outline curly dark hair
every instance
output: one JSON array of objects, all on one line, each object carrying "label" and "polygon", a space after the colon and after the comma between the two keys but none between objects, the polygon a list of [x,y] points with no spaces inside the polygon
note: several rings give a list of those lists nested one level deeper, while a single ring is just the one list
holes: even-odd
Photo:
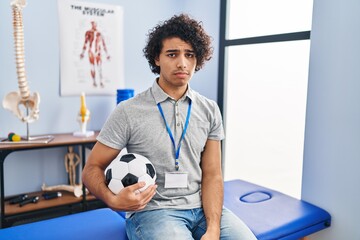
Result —
[{"label": "curly dark hair", "polygon": [[143,50],[144,55],[148,61],[151,71],[156,74],[160,74],[160,67],[155,64],[155,59],[159,57],[161,51],[163,46],[163,40],[169,38],[173,37],[177,37],[187,43],[191,45],[195,53],[195,56],[197,60],[197,64],[195,68],[195,72],[201,69],[206,61],[210,60],[212,56],[213,50],[211,43],[211,37],[207,34],[203,28],[202,23],[195,20],[191,18],[186,14],[180,14],[179,16],[175,15],[171,18],[157,25],[149,31],[147,44]]}]

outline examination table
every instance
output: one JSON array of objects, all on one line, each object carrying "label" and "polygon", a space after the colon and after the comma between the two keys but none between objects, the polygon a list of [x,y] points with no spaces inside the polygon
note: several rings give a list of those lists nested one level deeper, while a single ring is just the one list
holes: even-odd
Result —
[{"label": "examination table", "polygon": [[[259,240],[292,240],[299,239],[326,228],[330,227],[331,217],[329,213],[323,209],[301,200],[296,199],[282,193],[241,180],[233,180],[224,182],[224,206],[231,210],[244,221],[255,234]],[[107,208],[102,208],[46,220],[0,229],[0,240],[27,240],[31,239],[42,240],[85,240],[126,240],[124,212],[119,213]]]}]

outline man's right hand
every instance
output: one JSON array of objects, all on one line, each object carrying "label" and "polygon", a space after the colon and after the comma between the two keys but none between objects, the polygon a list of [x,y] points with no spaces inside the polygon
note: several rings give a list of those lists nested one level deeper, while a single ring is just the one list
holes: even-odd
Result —
[{"label": "man's right hand", "polygon": [[140,182],[124,188],[118,194],[114,195],[108,204],[108,206],[114,210],[119,211],[136,211],[144,209],[148,203],[153,197],[156,193],[157,185],[152,185],[148,187],[145,191],[141,192],[138,190],[145,186],[145,182]]}]

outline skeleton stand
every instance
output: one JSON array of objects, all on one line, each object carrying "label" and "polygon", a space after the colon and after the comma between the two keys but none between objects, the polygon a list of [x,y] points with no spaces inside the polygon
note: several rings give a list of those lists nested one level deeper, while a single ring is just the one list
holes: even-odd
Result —
[{"label": "skeleton stand", "polygon": [[[54,136],[50,135],[39,136],[35,137],[30,137],[29,124],[30,123],[26,122],[26,141],[20,141],[23,143],[27,142],[28,143],[47,143],[54,139]],[[26,108],[27,116],[29,113],[29,109],[27,105],[28,105],[26,102]]]}]

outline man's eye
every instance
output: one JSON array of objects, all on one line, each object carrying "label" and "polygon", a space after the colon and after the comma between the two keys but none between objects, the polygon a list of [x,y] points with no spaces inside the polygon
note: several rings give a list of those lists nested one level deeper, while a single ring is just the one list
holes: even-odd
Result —
[{"label": "man's eye", "polygon": [[189,58],[193,58],[195,55],[191,53],[187,53],[189,54],[185,55]]},{"label": "man's eye", "polygon": [[168,54],[167,56],[172,58],[176,56],[176,54],[172,53]]}]

